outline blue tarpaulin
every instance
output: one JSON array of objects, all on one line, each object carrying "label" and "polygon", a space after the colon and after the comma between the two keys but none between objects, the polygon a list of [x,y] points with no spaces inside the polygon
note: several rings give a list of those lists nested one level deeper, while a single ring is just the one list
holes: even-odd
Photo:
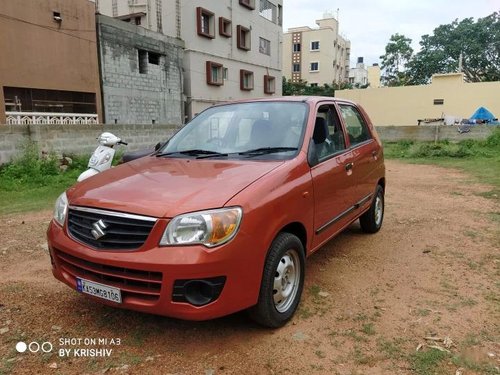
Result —
[{"label": "blue tarpaulin", "polygon": [[489,122],[493,122],[495,118],[495,117],[489,110],[484,107],[479,107],[470,118],[470,119],[481,120]]}]

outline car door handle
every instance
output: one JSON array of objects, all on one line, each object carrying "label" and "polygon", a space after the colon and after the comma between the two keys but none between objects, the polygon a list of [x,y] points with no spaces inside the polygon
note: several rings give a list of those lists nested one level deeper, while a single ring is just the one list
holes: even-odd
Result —
[{"label": "car door handle", "polygon": [[350,162],[350,163],[345,164],[345,166],[344,166],[346,171],[348,171],[352,170],[354,163]]},{"label": "car door handle", "polygon": [[378,151],[374,150],[373,152],[372,150],[372,155],[375,159],[378,155]]}]

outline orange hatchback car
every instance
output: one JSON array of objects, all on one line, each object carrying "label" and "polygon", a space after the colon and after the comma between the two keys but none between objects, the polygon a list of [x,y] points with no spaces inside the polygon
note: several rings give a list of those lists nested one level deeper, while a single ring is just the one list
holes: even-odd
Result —
[{"label": "orange hatchback car", "polygon": [[108,305],[184,319],[205,320],[247,309],[254,320],[268,327],[281,327],[291,318],[298,306],[303,288],[306,258],[358,218],[364,232],[375,233],[381,228],[384,212],[385,170],[381,143],[372,124],[363,109],[351,102],[327,97],[288,97],[236,102],[214,106],[201,113],[152,154],[116,167],[74,185],[58,198],[53,218],[48,229],[48,241],[54,276],[75,290]]}]

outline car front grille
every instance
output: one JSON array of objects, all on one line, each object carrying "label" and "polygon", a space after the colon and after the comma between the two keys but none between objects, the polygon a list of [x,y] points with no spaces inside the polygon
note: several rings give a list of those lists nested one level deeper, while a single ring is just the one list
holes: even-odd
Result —
[{"label": "car front grille", "polygon": [[157,301],[160,297],[162,282],[162,273],[125,268],[101,264],[84,260],[61,251],[55,250],[56,261],[63,271],[75,278],[81,278],[115,287],[121,290],[124,301],[131,298],[144,302],[149,303]]},{"label": "car front grille", "polygon": [[141,216],[81,207],[70,207],[68,213],[68,230],[73,238],[82,243],[90,246],[96,249],[107,250],[132,250],[137,249],[143,245],[150,233],[156,221],[155,218]]}]

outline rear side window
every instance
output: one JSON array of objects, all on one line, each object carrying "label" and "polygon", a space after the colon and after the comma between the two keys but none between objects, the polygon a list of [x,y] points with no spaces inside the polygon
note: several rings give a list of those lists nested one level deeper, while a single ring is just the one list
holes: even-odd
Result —
[{"label": "rear side window", "polygon": [[372,138],[367,125],[360,112],[354,107],[350,105],[339,105],[344,120],[346,125],[346,129],[350,140],[351,146],[364,142]]}]

